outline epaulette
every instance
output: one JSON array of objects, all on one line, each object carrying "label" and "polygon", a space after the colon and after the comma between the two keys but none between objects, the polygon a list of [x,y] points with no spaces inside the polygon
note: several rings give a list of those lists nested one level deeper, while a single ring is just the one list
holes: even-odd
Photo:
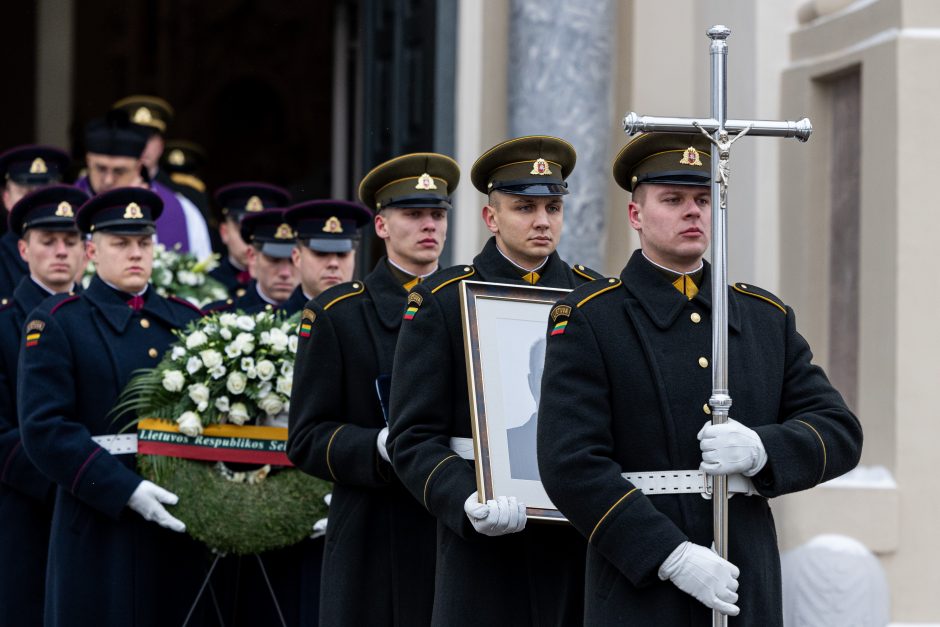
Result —
[{"label": "epaulette", "polygon": [[749,284],[739,283],[735,283],[732,288],[738,292],[766,302],[777,308],[786,315],[787,308],[785,304],[775,295],[770,292]]},{"label": "epaulette", "polygon": [[173,182],[182,185],[190,187],[200,192],[205,192],[206,186],[204,182],[198,178],[192,175],[183,173],[174,173],[169,176]]},{"label": "epaulette", "polygon": [[574,273],[590,281],[596,281],[605,278],[603,275],[584,265],[576,264],[571,267]]},{"label": "epaulette", "polygon": [[80,297],[77,295],[71,295],[63,297],[63,299],[56,303],[52,307],[49,312],[50,316],[51,315],[55,314],[60,308],[69,303],[78,301]]},{"label": "epaulette", "polygon": [[577,299],[576,305],[577,309],[583,306],[591,300],[605,293],[612,291],[622,284],[620,280],[616,278],[608,278],[605,280],[596,280],[581,286],[571,294]]},{"label": "epaulette", "polygon": [[475,274],[475,268],[471,265],[456,265],[439,271],[433,274],[424,281],[421,285],[425,286],[431,293],[435,293],[449,285],[455,284],[462,280],[470,277]]},{"label": "epaulette", "polygon": [[325,291],[316,298],[317,302],[321,304],[324,310],[327,310],[338,303],[365,293],[365,285],[363,281],[352,281],[333,286]]},{"label": "epaulette", "polygon": [[192,303],[186,300],[173,295],[169,295],[168,300],[169,300],[185,306],[190,309],[202,315],[203,315],[203,311]]}]

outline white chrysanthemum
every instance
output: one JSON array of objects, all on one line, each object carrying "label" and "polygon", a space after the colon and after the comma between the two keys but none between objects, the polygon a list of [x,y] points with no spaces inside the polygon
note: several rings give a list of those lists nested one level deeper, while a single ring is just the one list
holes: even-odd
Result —
[{"label": "white chrysanthemum", "polygon": [[185,382],[185,378],[182,372],[178,370],[168,370],[163,373],[162,385],[167,391],[174,392],[181,391]]}]

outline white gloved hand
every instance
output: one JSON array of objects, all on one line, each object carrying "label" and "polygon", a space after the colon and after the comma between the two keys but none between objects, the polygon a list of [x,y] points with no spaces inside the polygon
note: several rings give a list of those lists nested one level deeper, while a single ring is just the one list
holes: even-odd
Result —
[{"label": "white gloved hand", "polygon": [[146,520],[155,522],[159,525],[176,532],[183,532],[186,528],[185,524],[173,516],[165,509],[164,504],[175,505],[179,499],[176,495],[161,487],[145,479],[137,487],[129,499],[127,506],[139,514]]},{"label": "white gloved hand", "polygon": [[659,569],[658,574],[661,580],[671,580],[679,589],[695,598],[709,608],[717,610],[726,615],[737,616],[740,610],[735,604],[739,598],[737,593],[739,570],[735,565],[717,555],[712,549],[686,541],[679,545],[667,558]]},{"label": "white gloved hand", "polygon": [[750,478],[758,473],[767,463],[767,455],[763,444],[758,434],[747,426],[729,418],[726,424],[717,425],[707,422],[697,435],[702,453],[701,470],[710,475],[719,475],[742,474]]},{"label": "white gloved hand", "polygon": [[479,533],[489,536],[499,536],[518,532],[523,530],[527,520],[525,504],[514,497],[499,496],[484,503],[478,503],[478,492],[474,491],[467,499],[464,506],[465,512],[474,528]]},{"label": "white gloved hand", "polygon": [[379,455],[387,462],[391,462],[387,451],[386,444],[388,433],[388,427],[383,427],[379,432],[377,436],[376,443]]},{"label": "white gloved hand", "polygon": [[310,536],[311,539],[315,539],[325,535],[327,527],[328,522],[328,518],[322,518],[315,522],[312,528],[312,532]]}]

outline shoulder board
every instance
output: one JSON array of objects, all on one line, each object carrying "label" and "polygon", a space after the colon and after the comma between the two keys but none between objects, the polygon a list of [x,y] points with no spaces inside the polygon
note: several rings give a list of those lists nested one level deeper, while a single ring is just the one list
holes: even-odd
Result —
[{"label": "shoulder board", "polygon": [[750,284],[739,283],[735,283],[732,288],[738,292],[766,302],[777,308],[786,315],[786,306],[777,296],[772,293]]},{"label": "shoulder board", "polygon": [[457,265],[439,271],[433,274],[421,284],[428,289],[431,293],[435,293],[449,285],[455,284],[462,280],[470,277],[475,274],[475,268],[471,265]]},{"label": "shoulder board", "polygon": [[190,187],[200,192],[205,192],[206,187],[203,181],[193,175],[181,173],[174,173],[170,175],[172,182]]},{"label": "shoulder board", "polygon": [[184,306],[193,311],[202,315],[203,311],[196,306],[190,302],[186,300],[173,295],[171,295],[166,299]]},{"label": "shoulder board", "polygon": [[603,275],[588,267],[580,264],[576,264],[571,267],[572,271],[577,275],[590,281],[594,281],[605,278]]},{"label": "shoulder board", "polygon": [[338,303],[348,299],[353,298],[365,293],[366,289],[363,281],[353,281],[344,283],[331,287],[318,296],[316,300],[322,305],[324,310],[327,310]]},{"label": "shoulder board", "polygon": [[204,315],[226,311],[234,307],[234,301],[231,297],[226,300],[208,304],[205,308],[199,310],[202,315]]},{"label": "shoulder board", "polygon": [[604,280],[596,280],[581,286],[572,293],[572,297],[568,300],[576,300],[576,307],[580,308],[593,299],[604,294],[612,291],[621,286],[622,282],[616,278],[608,278]]},{"label": "shoulder board", "polygon": [[78,301],[80,297],[77,295],[73,295],[67,296],[55,303],[50,309],[49,314],[52,315],[66,304],[71,303]]}]

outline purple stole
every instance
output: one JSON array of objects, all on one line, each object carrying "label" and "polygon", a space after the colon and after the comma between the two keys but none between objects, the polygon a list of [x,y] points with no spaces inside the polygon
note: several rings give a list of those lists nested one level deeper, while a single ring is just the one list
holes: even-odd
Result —
[{"label": "purple stole", "polygon": [[[171,190],[155,181],[150,181],[149,188],[160,197],[164,205],[162,215],[156,220],[156,227],[159,242],[171,250],[178,243],[182,252],[189,252],[188,234],[184,210],[179,200]],[[90,195],[95,195],[86,176],[78,180],[74,185]]]}]

